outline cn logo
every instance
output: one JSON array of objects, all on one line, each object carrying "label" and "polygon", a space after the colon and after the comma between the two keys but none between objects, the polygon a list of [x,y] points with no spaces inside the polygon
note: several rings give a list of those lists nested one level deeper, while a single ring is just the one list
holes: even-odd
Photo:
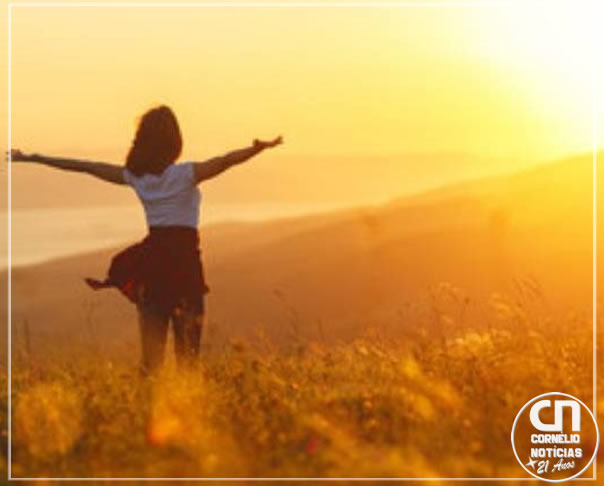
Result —
[{"label": "cn logo", "polygon": [[511,441],[513,452],[521,467],[533,477],[550,482],[559,482],[571,480],[586,473],[595,460],[600,440],[599,430],[593,412],[575,396],[559,392],[549,392],[537,396],[527,402],[522,406],[513,422],[511,432]]},{"label": "cn logo", "polygon": [[530,420],[533,426],[538,430],[545,432],[563,432],[563,413],[564,407],[571,407],[572,428],[572,432],[580,432],[581,428],[581,408],[580,404],[573,400],[554,400],[554,424],[546,424],[541,421],[539,414],[542,409],[551,407],[551,400],[543,399],[533,404],[530,410]]}]

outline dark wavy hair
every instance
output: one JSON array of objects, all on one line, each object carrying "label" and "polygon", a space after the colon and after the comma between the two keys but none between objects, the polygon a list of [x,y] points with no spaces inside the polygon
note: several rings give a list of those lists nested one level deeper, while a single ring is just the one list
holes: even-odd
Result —
[{"label": "dark wavy hair", "polygon": [[126,168],[136,176],[141,176],[147,173],[159,175],[170,165],[174,163],[181,153],[182,149],[182,139],[180,129],[173,111],[167,106],[161,105],[146,112],[141,118],[138,125],[135,137],[126,159]]}]

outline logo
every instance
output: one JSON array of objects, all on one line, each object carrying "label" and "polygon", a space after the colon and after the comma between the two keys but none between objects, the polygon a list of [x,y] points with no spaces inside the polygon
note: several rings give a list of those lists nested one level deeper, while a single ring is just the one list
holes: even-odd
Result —
[{"label": "logo", "polygon": [[512,427],[511,436],[512,447],[517,460],[528,473],[541,480],[552,482],[561,482],[575,478],[586,472],[594,461],[599,444],[599,432],[594,415],[584,403],[571,395],[555,392],[551,392],[536,397],[528,401],[517,414]]}]

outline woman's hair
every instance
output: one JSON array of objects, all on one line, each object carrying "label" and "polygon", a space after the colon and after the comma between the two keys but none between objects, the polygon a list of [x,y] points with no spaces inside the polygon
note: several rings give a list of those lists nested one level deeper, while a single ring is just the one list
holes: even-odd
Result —
[{"label": "woman's hair", "polygon": [[174,163],[181,153],[182,147],[182,139],[180,129],[175,116],[171,109],[165,105],[161,105],[146,112],[140,119],[134,140],[126,159],[126,168],[136,176],[141,176],[147,173],[156,174],[161,174],[165,168]]}]

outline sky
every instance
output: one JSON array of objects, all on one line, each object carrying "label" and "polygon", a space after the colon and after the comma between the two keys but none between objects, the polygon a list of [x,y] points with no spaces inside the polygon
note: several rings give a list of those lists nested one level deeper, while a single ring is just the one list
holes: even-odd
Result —
[{"label": "sky", "polygon": [[[254,177],[293,178],[310,185],[321,170],[333,171],[332,182],[354,178],[357,185],[383,161],[390,161],[383,180],[388,193],[399,189],[391,183],[401,179],[400,191],[413,191],[416,180],[406,174],[421,172],[430,180],[455,178],[456,168],[449,170],[420,154],[471,154],[486,171],[500,172],[592,150],[594,77],[599,100],[604,100],[599,63],[593,62],[603,46],[601,31],[594,35],[597,20],[604,19],[601,2],[533,2],[529,0],[468,5],[373,7],[12,7],[11,16],[12,146],[28,151],[122,162],[131,141],[139,115],[160,102],[171,106],[179,118],[185,141],[183,159],[200,160],[247,144],[253,139],[283,134],[286,144],[266,157],[265,166],[250,170],[217,188],[225,197]],[[421,163],[410,168],[406,154],[419,154]]]}]

